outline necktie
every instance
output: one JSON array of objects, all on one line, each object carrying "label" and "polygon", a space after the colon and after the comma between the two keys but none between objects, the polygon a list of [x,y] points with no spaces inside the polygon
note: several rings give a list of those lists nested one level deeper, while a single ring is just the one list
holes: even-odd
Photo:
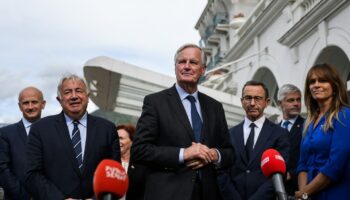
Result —
[{"label": "necktie", "polygon": [[192,128],[194,132],[195,140],[197,142],[201,141],[200,140],[202,127],[202,122],[196,107],[195,104],[196,99],[193,96],[189,95],[186,98],[190,101],[191,105],[191,112]]},{"label": "necktie", "polygon": [[254,128],[257,126],[253,123],[251,123],[250,126],[251,130],[248,138],[246,144],[245,149],[246,147],[246,154],[249,161],[250,157],[252,154],[254,143],[254,138],[255,132]]},{"label": "necktie", "polygon": [[73,127],[72,136],[72,142],[78,164],[80,171],[82,168],[82,149],[81,144],[80,131],[78,127],[79,123],[79,121],[73,121],[74,129]]},{"label": "necktie", "polygon": [[284,128],[288,130],[289,130],[288,127],[291,122],[287,120],[285,121],[284,121],[282,125],[283,127]]}]

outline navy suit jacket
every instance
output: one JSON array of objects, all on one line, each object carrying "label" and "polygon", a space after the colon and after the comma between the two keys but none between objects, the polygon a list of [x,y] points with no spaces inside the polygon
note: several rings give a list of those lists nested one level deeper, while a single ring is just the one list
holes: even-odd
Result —
[{"label": "navy suit jacket", "polygon": [[286,161],[288,160],[289,150],[288,134],[286,130],[266,119],[253,150],[253,154],[249,160],[247,160],[245,149],[243,134],[243,122],[230,129],[231,142],[235,148],[236,160],[231,169],[227,171],[221,171],[218,177],[219,185],[225,200],[274,200],[276,199],[272,181],[265,177],[262,172],[260,166],[262,153],[266,150],[270,148],[276,149],[283,157]]},{"label": "navy suit jacket", "polygon": [[82,171],[78,168],[78,164],[75,155],[70,136],[63,112],[59,114],[43,118],[31,126],[27,147],[27,166],[25,183],[29,191],[36,199],[49,200],[61,200],[69,197],[78,199],[91,198],[93,195],[93,178],[94,172],[98,164],[104,159],[113,159],[120,162],[120,148],[115,125],[107,120],[87,114],[87,132]]},{"label": "navy suit jacket", "polygon": [[[196,176],[196,171],[179,162],[179,156],[180,148],[188,148],[194,140],[194,134],[190,122],[175,86],[170,88],[157,93],[146,96],[144,101],[142,114],[137,125],[137,129],[131,150],[131,158],[134,162],[146,165],[150,171],[147,177],[145,192],[145,200],[170,200],[175,199],[190,200]],[[228,130],[223,108],[221,104],[212,98],[204,94],[199,92],[198,97],[201,107],[203,122],[203,126],[201,139],[201,143],[211,148],[216,148],[220,151],[221,157],[221,163],[220,167],[231,167],[234,157],[234,152],[229,140]],[[220,199],[220,194],[216,180],[216,166],[213,164],[209,164],[200,169],[204,200]]]},{"label": "navy suit jacket", "polygon": [[14,124],[9,125],[0,129],[0,183],[4,190],[4,199],[7,200],[17,199],[18,200],[29,200],[29,196],[25,189],[24,184],[24,178],[25,166],[26,158],[25,160],[26,150],[27,134],[24,126],[22,120]]},{"label": "navy suit jacket", "polygon": [[[294,196],[294,192],[298,190],[298,175],[296,172],[299,160],[300,154],[300,143],[301,145],[303,127],[305,119],[300,116],[299,115],[292,127],[288,135],[288,137],[290,144],[289,161],[287,166],[287,170],[290,174],[292,179],[288,181],[285,182],[285,187],[288,194]],[[281,122],[278,124],[281,125]]]}]

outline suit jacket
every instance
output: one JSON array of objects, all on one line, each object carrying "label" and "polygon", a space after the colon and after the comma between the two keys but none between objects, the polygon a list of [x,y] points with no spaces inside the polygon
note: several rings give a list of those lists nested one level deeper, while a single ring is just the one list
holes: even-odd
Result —
[{"label": "suit jacket", "polygon": [[138,164],[134,164],[131,159],[129,164],[128,171],[128,175],[129,181],[128,190],[126,194],[126,200],[143,200],[144,198],[145,189],[147,176],[149,172],[148,168],[146,166]]},{"label": "suit jacket", "polygon": [[[194,140],[194,134],[189,120],[175,86],[170,88],[157,93],[146,96],[144,101],[142,114],[137,125],[137,129],[131,150],[131,156],[135,162],[141,163],[147,165],[150,171],[146,181],[145,196],[145,200],[166,200],[175,199],[190,200],[196,175],[196,171],[189,168],[184,164],[179,162],[179,156],[180,148],[188,148]],[[223,108],[221,104],[207,95],[199,92],[198,97],[201,107],[203,122],[203,126],[201,139],[201,143],[211,148],[216,148],[220,151],[221,157],[220,167],[230,167],[234,159],[233,149],[229,142],[228,130]],[[216,181],[216,167],[213,163],[208,165],[200,169],[202,186],[204,199],[220,199],[220,195]]]},{"label": "suit jacket", "polygon": [[[298,190],[298,175],[296,172],[299,159],[300,155],[300,146],[302,138],[302,134],[304,122],[305,119],[300,116],[298,116],[291,129],[289,132],[288,137],[290,144],[289,161],[287,166],[287,170],[290,174],[292,179],[288,181],[285,182],[285,187],[288,194],[294,196],[294,192]],[[278,124],[281,125],[281,122]]]},{"label": "suit jacket", "polygon": [[243,199],[256,200],[274,200],[276,199],[272,181],[265,177],[262,172],[260,166],[262,153],[269,148],[274,148],[282,155],[286,162],[288,161],[289,149],[288,134],[286,130],[266,119],[264,123],[256,143],[254,147],[253,154],[249,160],[247,160],[245,149],[243,134],[243,122],[230,129],[231,142],[236,150],[236,161],[230,170],[220,172],[218,179],[224,198],[224,199],[237,200]]},{"label": "suit jacket", "polygon": [[0,179],[1,185],[4,190],[4,200],[10,200],[14,199],[19,200],[29,200],[29,195],[26,191],[24,185],[24,177],[26,157],[26,150],[27,134],[24,126],[22,120],[14,124],[4,127],[0,129]]},{"label": "suit jacket", "polygon": [[87,132],[84,156],[83,161],[83,166],[81,172],[78,166],[65,118],[63,112],[57,115],[46,117],[33,124],[30,131],[27,147],[27,166],[25,183],[30,193],[37,199],[61,200],[69,197],[78,199],[91,198],[93,195],[93,178],[94,172],[98,164],[104,159],[113,159],[120,162],[120,148],[115,125],[107,120],[87,114]]}]

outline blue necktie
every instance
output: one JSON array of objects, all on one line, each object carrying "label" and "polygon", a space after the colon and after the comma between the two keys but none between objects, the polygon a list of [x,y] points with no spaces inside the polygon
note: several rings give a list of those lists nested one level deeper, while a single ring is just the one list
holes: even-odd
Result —
[{"label": "blue necktie", "polygon": [[249,135],[245,146],[246,152],[246,153],[248,160],[249,160],[252,154],[253,149],[254,145],[255,128],[257,126],[253,123],[251,123],[250,126],[251,130]]},{"label": "blue necktie", "polygon": [[195,140],[196,142],[200,142],[201,133],[202,127],[202,122],[196,107],[195,104],[196,99],[193,96],[189,95],[186,98],[190,101],[191,105],[191,112],[192,128],[194,132]]},{"label": "blue necktie", "polygon": [[80,171],[82,168],[82,149],[81,142],[80,131],[78,127],[79,123],[79,121],[73,121],[74,129],[73,127],[72,136],[72,142],[78,164]]},{"label": "blue necktie", "polygon": [[283,122],[283,126],[282,124],[283,128],[284,128],[288,130],[289,131],[288,127],[291,122],[290,123],[287,119],[287,121]]}]

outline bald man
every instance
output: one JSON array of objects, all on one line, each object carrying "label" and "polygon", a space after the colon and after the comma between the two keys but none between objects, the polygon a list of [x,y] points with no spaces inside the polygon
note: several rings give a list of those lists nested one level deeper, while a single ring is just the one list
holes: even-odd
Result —
[{"label": "bald man", "polygon": [[26,191],[23,184],[24,180],[25,164],[26,146],[27,138],[30,128],[33,123],[41,118],[41,113],[44,108],[46,103],[40,90],[34,87],[26,87],[19,93],[18,102],[19,109],[22,113],[22,119],[18,122],[7,126],[0,129],[0,183],[4,190],[4,200],[29,200],[30,196]]}]

